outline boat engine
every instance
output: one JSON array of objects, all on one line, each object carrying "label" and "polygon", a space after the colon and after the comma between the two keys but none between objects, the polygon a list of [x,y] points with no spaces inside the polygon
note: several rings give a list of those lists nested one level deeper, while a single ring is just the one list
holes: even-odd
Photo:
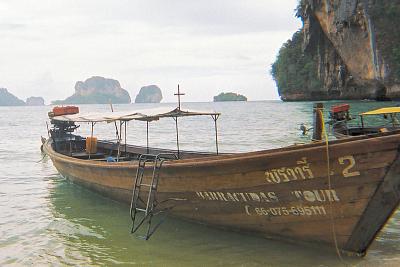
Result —
[{"label": "boat engine", "polygon": [[54,117],[59,116],[67,115],[71,115],[79,113],[79,108],[75,106],[68,106],[64,107],[54,107],[53,110],[48,113],[52,127],[49,131],[50,134],[53,139],[53,140],[60,139],[67,139],[68,136],[71,136],[71,133],[75,131],[79,126],[80,125],[76,125],[73,121],[63,120],[55,120]]},{"label": "boat engine", "polygon": [[335,123],[336,122],[349,121],[352,119],[349,113],[350,105],[348,104],[341,104],[339,105],[335,105],[331,107],[330,114],[330,118],[331,122]]}]

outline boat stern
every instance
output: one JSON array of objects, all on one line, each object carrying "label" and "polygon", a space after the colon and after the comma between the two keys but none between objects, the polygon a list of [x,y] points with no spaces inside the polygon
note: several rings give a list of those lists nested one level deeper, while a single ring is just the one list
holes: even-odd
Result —
[{"label": "boat stern", "polygon": [[358,254],[362,256],[365,255],[368,248],[394,212],[396,211],[400,203],[400,146],[396,158],[389,168],[383,180],[377,188],[372,198],[352,233],[352,234],[344,247],[344,251]]}]

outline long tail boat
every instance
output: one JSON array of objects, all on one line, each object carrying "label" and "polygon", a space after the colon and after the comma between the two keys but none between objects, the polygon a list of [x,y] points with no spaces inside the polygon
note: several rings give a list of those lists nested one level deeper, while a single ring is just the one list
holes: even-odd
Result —
[{"label": "long tail boat", "polygon": [[[179,107],[168,111],[158,109],[104,114],[51,114],[52,128],[49,132],[49,138],[43,142],[43,150],[50,158],[60,174],[75,182],[112,199],[130,204],[133,223],[132,233],[148,220],[150,229],[151,219],[159,211],[165,211],[170,215],[188,220],[231,230],[255,234],[268,238],[322,244],[335,247],[339,250],[364,255],[379,232],[397,208],[400,200],[400,161],[399,157],[400,131],[384,132],[338,140],[290,146],[282,148],[244,153],[222,154],[218,152],[204,153],[179,150],[178,117],[204,115],[210,116],[215,120],[216,144],[218,149],[217,119],[220,113],[183,110]],[[123,142],[123,126],[129,120],[141,120],[148,123],[165,117],[174,118],[176,123],[178,149],[169,150],[129,145]],[[103,121],[112,122],[111,127],[119,129],[117,142],[98,141],[92,136],[84,138],[73,134],[78,122],[95,124]],[[142,217],[136,215],[143,212]]]},{"label": "long tail boat", "polygon": [[[349,113],[350,106],[347,104],[339,104],[331,107],[330,115],[331,119],[330,123],[332,126],[332,131],[334,136],[339,139],[346,138],[353,136],[357,136],[371,134],[396,130],[400,129],[400,124],[398,116],[400,112],[400,107],[386,107],[368,111],[358,114],[359,120],[358,124],[350,123],[354,118],[351,117]],[[371,116],[378,120],[381,115],[384,120],[380,119],[380,124],[376,124],[368,125],[365,118],[367,117],[371,118]]]}]

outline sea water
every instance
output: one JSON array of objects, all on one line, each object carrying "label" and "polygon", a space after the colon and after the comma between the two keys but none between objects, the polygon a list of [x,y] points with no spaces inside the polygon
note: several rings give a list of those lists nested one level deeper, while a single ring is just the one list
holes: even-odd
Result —
[{"label": "sea water", "polygon": [[[94,266],[311,266],[400,266],[400,213],[396,212],[371,247],[366,257],[362,258],[337,257],[333,248],[317,248],[302,244],[274,241],[255,236],[225,231],[168,217],[148,242],[130,234],[131,223],[128,206],[111,200],[71,183],[59,175],[49,159],[40,153],[40,136],[47,136],[47,113],[51,106],[39,107],[0,107],[0,266],[63,266],[67,265]],[[310,135],[303,136],[298,128],[302,123],[311,128],[313,102],[284,103],[279,101],[261,101],[257,102],[194,103],[183,103],[183,108],[217,111],[223,113],[217,121],[219,152],[240,152],[274,148],[310,141]],[[210,116],[183,118],[178,119],[180,149],[190,150],[215,151],[215,141],[214,122]],[[149,124],[150,146],[176,149],[175,122],[170,117]],[[133,144],[146,145],[146,123],[135,121],[127,125],[127,141]],[[400,104],[395,102],[360,102],[350,102],[354,114],[380,107]],[[94,135],[103,139],[115,139],[115,124],[95,124]],[[175,104],[145,104],[113,105],[116,111],[164,106],[174,108]],[[109,105],[80,105],[81,112],[109,111]],[[79,135],[90,136],[90,125],[84,123],[78,130]],[[335,102],[326,102],[324,106],[328,108]]]}]

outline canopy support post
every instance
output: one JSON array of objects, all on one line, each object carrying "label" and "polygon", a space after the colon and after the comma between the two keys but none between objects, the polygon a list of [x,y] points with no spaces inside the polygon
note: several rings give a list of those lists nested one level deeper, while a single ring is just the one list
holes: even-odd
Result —
[{"label": "canopy support post", "polygon": [[92,143],[93,138],[94,126],[94,122],[91,122],[91,135],[90,146],[88,159],[91,159]]},{"label": "canopy support post", "polygon": [[146,140],[147,150],[147,154],[149,154],[149,121],[146,121],[147,126],[146,129]]},{"label": "canopy support post", "polygon": [[176,137],[177,151],[178,155],[177,156],[179,160],[180,158],[180,154],[179,141],[179,137],[178,122],[178,117],[173,117],[174,121],[175,119],[176,133]]},{"label": "canopy support post", "polygon": [[216,152],[217,155],[219,155],[218,139],[218,134],[217,121],[219,117],[219,115],[211,115],[212,119],[214,120],[215,136]]},{"label": "canopy support post", "polygon": [[364,124],[363,115],[360,116],[361,120],[361,124],[363,130],[364,128]]},{"label": "canopy support post", "polygon": [[174,95],[178,96],[178,109],[180,112],[181,108],[181,103],[180,96],[185,95],[184,93],[180,93],[180,88],[178,83],[178,92],[174,94]]},{"label": "canopy support post", "polygon": [[[116,121],[114,121],[115,128],[116,132],[116,137],[117,139],[121,138],[119,136],[120,133],[121,135],[121,130],[118,134],[118,129]],[[114,112],[113,106],[111,100],[109,100],[110,108],[111,106],[111,111]]]},{"label": "canopy support post", "polygon": [[393,113],[389,115],[391,116],[392,127],[395,127],[394,118],[394,114]]},{"label": "canopy support post", "polygon": [[120,121],[119,132],[120,133],[119,136],[118,143],[117,158],[117,162],[119,162],[120,154],[120,150],[122,138],[121,134],[122,130],[122,121]]},{"label": "canopy support post", "polygon": [[123,142],[125,142],[124,147],[125,145],[125,157],[127,153],[127,134],[126,136],[127,130],[127,121],[124,121],[124,137],[125,141]]}]

